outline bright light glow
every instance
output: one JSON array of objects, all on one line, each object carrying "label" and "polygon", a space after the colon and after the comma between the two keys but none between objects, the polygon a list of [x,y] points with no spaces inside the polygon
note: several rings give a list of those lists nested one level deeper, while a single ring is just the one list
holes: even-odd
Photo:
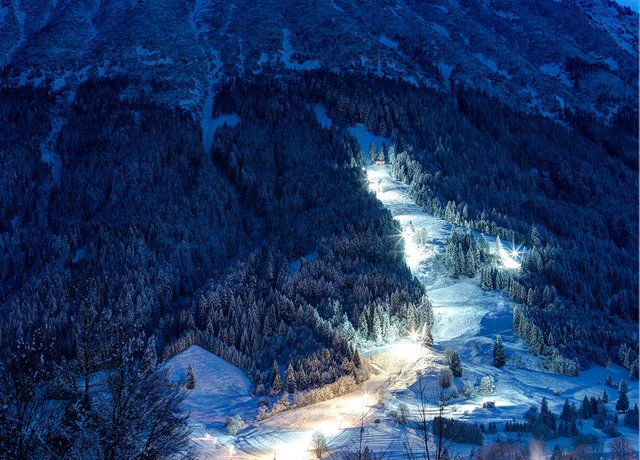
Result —
[{"label": "bright light glow", "polygon": [[417,332],[413,331],[409,333],[409,338],[411,341],[412,342],[417,342],[419,338],[419,334]]},{"label": "bright light glow", "polygon": [[427,324],[426,323],[417,331],[413,330],[409,333],[408,337],[411,343],[417,343],[422,344],[424,337],[426,333]]},{"label": "bright light glow", "polygon": [[321,432],[325,437],[329,439],[339,434],[340,429],[341,417],[338,417],[338,419],[334,421],[326,421],[321,423],[317,426],[315,431]]},{"label": "bright light glow", "polygon": [[[309,458],[308,451],[310,450],[311,446],[313,432],[318,431],[319,430],[310,430],[302,433],[287,433],[286,438],[272,446],[274,449],[275,458],[278,460],[306,460]],[[273,459],[273,456],[263,458],[270,460]]]},{"label": "bright light glow", "polygon": [[415,242],[413,236],[413,232],[408,228],[404,228],[402,234],[404,241],[406,262],[413,273],[419,266],[423,258],[423,252],[419,246]]},{"label": "bright light glow", "polygon": [[[405,341],[400,341],[393,345],[389,350],[390,355],[393,356],[396,362],[405,362],[416,357],[421,355],[422,351],[421,340],[411,341],[403,340]],[[418,338],[421,338],[418,333]]]},{"label": "bright light glow", "polygon": [[505,268],[512,269],[520,269],[521,265],[522,251],[520,247],[516,247],[512,245],[511,250],[506,250],[501,244],[498,249],[498,254]]}]

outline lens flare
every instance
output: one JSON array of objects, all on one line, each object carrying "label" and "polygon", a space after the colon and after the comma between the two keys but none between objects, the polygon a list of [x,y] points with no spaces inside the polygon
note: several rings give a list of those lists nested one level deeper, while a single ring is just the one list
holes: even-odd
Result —
[{"label": "lens flare", "polygon": [[522,249],[511,244],[511,249],[507,250],[501,245],[499,245],[498,250],[498,254],[504,267],[510,269],[521,269]]}]

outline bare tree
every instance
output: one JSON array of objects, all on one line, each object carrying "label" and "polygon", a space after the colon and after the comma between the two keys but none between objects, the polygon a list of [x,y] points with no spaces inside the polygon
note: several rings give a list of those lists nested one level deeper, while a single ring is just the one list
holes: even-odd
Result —
[{"label": "bare tree", "polygon": [[[447,419],[444,417],[450,396],[442,386],[437,383],[429,388],[421,373],[417,373],[418,377],[414,393],[414,397],[416,409],[415,416],[415,432],[419,440],[417,443],[413,443],[408,437],[405,441],[404,446],[407,457],[412,460],[424,459],[429,460],[448,460],[463,459],[461,455],[454,452],[452,448],[455,444],[463,425],[447,423]],[[471,456],[475,455],[473,450]]]},{"label": "bare tree", "polygon": [[[130,338],[114,345],[111,351],[111,367],[94,374],[91,379],[96,382],[89,392],[90,404],[70,404],[65,426],[68,433],[69,445],[61,459],[76,459],[101,458],[105,460],[146,459],[196,459],[195,448],[191,441],[187,415],[183,411],[181,406],[186,394],[185,389],[170,386],[166,370],[158,369],[154,341],[140,338]],[[82,382],[71,374],[67,378],[66,393],[77,395],[75,401],[82,401],[85,397]]]},{"label": "bare tree", "polygon": [[312,436],[312,450],[318,460],[322,458],[325,453],[328,452],[328,446],[326,438],[321,432],[315,431]]},{"label": "bare tree", "polygon": [[54,382],[51,376],[52,364],[45,357],[48,351],[40,331],[23,333],[20,327],[13,342],[0,352],[0,458],[24,459],[42,457],[48,450],[46,444],[48,438],[58,436],[60,414],[63,410],[61,402],[53,398],[54,390]]},{"label": "bare tree", "polygon": [[611,460],[621,460],[633,458],[633,449],[631,444],[628,439],[622,438],[617,438],[610,441],[609,446],[611,453]]}]

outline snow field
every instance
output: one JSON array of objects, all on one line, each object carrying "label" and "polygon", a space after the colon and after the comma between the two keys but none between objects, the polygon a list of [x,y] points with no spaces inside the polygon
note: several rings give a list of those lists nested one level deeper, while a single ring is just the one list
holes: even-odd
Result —
[{"label": "snow field", "polygon": [[201,458],[214,458],[222,453],[227,454],[231,438],[225,432],[224,423],[229,416],[240,415],[244,421],[250,421],[256,417],[257,398],[252,395],[253,385],[249,377],[240,369],[194,344],[186,350],[168,360],[163,366],[168,370],[171,384],[182,385],[186,382],[188,365],[191,364],[194,371],[196,381],[194,389],[188,390],[184,406],[190,415],[193,431],[192,437],[197,443],[201,453]]}]

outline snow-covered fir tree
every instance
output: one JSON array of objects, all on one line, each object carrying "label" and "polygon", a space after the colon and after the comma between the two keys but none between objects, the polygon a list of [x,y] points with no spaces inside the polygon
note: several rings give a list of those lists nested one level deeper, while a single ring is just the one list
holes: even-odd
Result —
[{"label": "snow-covered fir tree", "polygon": [[286,386],[288,393],[295,393],[298,388],[295,372],[293,367],[291,363],[289,363],[285,371]]},{"label": "snow-covered fir tree", "polygon": [[450,368],[454,377],[462,377],[462,371],[463,373],[461,360],[458,352],[453,352],[451,356]]},{"label": "snow-covered fir tree", "polygon": [[282,379],[279,371],[277,362],[274,360],[272,367],[272,378],[270,390],[270,395],[275,396],[281,393],[283,389]]},{"label": "snow-covered fir tree", "polygon": [[188,364],[187,370],[187,374],[186,389],[191,390],[195,388],[195,383],[196,381],[194,372],[191,364]]},{"label": "snow-covered fir tree", "polygon": [[493,365],[498,368],[503,367],[506,363],[506,358],[504,350],[504,346],[501,337],[497,336],[494,342],[493,349]]}]

